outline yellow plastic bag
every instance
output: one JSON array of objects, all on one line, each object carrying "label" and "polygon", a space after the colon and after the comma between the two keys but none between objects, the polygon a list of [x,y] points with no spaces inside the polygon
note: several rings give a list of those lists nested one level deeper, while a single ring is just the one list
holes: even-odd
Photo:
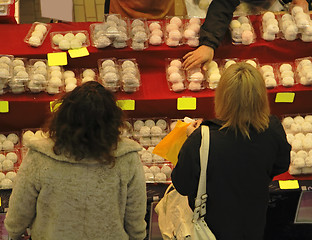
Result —
[{"label": "yellow plastic bag", "polygon": [[175,166],[178,160],[178,154],[183,144],[187,138],[186,130],[190,123],[186,123],[182,121],[178,120],[176,125],[174,129],[165,137],[160,141],[158,145],[156,145],[153,151],[153,153],[158,155],[169,161]]}]

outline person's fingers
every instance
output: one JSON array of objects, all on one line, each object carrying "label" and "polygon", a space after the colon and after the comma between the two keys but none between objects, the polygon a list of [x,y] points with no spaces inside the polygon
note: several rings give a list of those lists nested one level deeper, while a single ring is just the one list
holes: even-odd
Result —
[{"label": "person's fingers", "polygon": [[197,66],[197,65],[201,65],[202,61],[201,58],[197,58],[197,59],[192,62],[192,63],[187,66],[189,67],[186,67],[186,70],[189,70]]},{"label": "person's fingers", "polygon": [[183,59],[185,59],[189,57],[193,54],[194,51],[190,51],[192,52],[189,52],[183,56]]}]

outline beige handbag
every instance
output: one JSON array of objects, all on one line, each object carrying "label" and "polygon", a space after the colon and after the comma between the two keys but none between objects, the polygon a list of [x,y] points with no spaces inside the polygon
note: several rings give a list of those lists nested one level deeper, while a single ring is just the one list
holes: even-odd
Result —
[{"label": "beige handbag", "polygon": [[217,240],[209,228],[204,220],[204,217],[206,213],[206,202],[207,198],[206,189],[206,173],[208,161],[209,145],[210,134],[209,133],[209,126],[201,126],[202,140],[200,150],[200,158],[201,170],[194,212],[193,212],[189,206],[187,196],[183,196],[174,189],[169,192],[174,187],[171,183],[165,192],[164,196],[156,206],[155,210],[158,215],[158,223],[163,239],[168,240],[176,239],[179,240]]}]

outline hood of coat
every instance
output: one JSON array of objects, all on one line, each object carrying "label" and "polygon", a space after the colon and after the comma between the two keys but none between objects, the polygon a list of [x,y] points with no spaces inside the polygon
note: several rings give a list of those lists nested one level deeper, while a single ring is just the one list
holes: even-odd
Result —
[{"label": "hood of coat", "polygon": [[[99,162],[95,159],[83,159],[79,161],[77,161],[73,158],[69,158],[62,154],[58,155],[55,154],[53,150],[54,142],[51,138],[41,137],[36,137],[38,138],[33,138],[26,143],[25,145],[30,149],[41,153],[45,155],[56,160],[61,161],[73,163],[79,163],[98,164]],[[113,156],[118,157],[120,157],[126,154],[133,152],[137,152],[141,150],[142,150],[142,146],[136,142],[130,139],[126,138],[120,138],[122,139],[118,143],[117,149],[113,151]]]}]

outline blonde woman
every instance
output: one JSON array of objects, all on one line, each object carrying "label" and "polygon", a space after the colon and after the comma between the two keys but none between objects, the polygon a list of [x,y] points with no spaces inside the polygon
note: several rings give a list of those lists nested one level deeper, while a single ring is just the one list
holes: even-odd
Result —
[{"label": "blonde woman", "polygon": [[[273,177],[288,170],[290,159],[290,152],[291,148],[286,139],[286,135],[280,122],[277,117],[270,116],[270,112],[266,89],[263,78],[257,69],[246,63],[238,63],[229,67],[224,73],[221,78],[215,94],[215,111],[217,119],[202,122],[210,127],[210,145],[209,160],[207,170],[207,191],[208,195],[206,221],[218,240],[239,240],[243,239],[252,240],[258,240],[263,239],[269,193],[267,188]],[[201,142],[201,128],[195,129],[197,122],[190,131],[195,130],[188,138],[180,151],[178,162],[172,173],[172,181],[178,192],[188,196],[191,208],[193,208],[200,174],[199,149]]]}]

